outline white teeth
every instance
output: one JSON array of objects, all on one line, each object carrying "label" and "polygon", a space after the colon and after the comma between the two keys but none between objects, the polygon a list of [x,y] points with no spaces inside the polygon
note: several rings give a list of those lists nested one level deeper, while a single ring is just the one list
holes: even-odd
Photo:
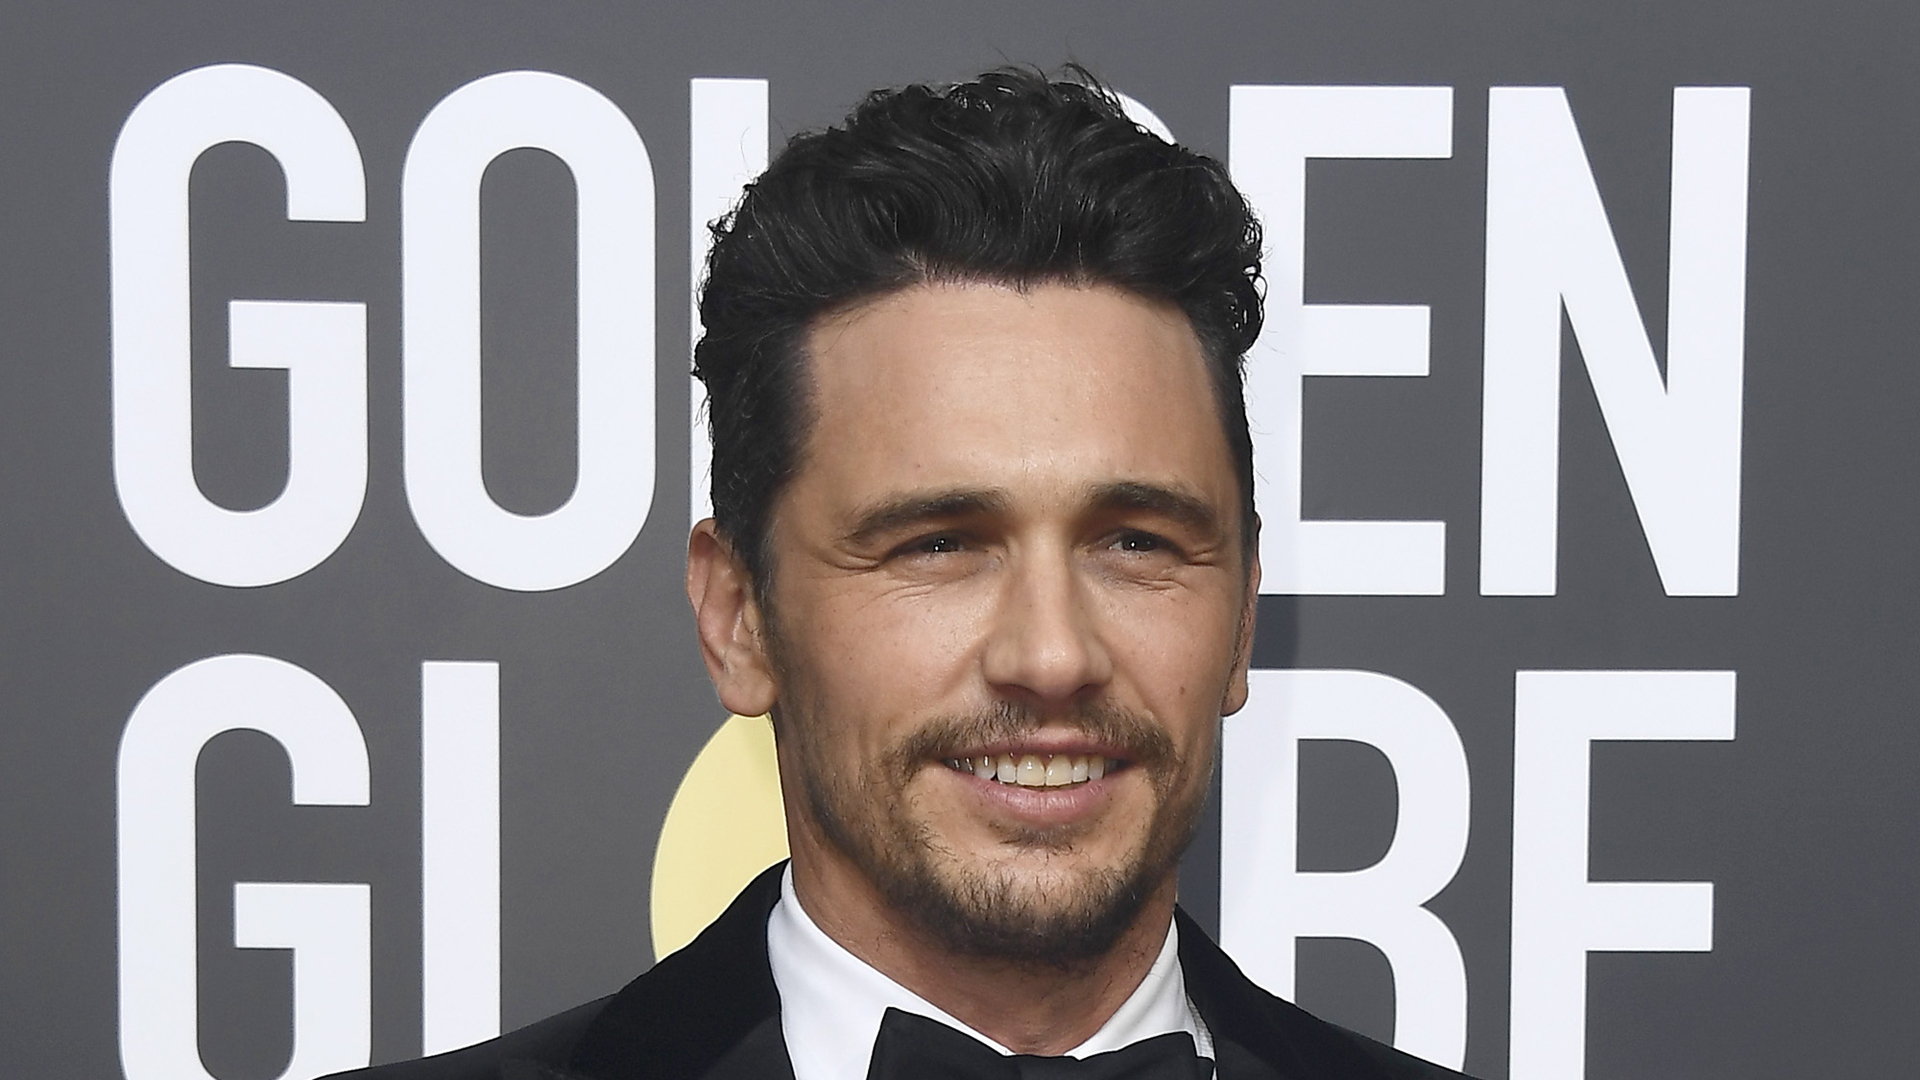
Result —
[{"label": "white teeth", "polygon": [[946,764],[957,771],[972,774],[980,780],[994,780],[1003,784],[1028,787],[1054,787],[1067,786],[1100,779],[1118,763],[1099,755],[1025,754],[1018,756],[1004,753],[1000,755],[947,759]]},{"label": "white teeth", "polygon": [[1037,787],[1045,785],[1046,771],[1045,762],[1037,755],[1027,754],[1020,759],[1016,782],[1022,786]]}]

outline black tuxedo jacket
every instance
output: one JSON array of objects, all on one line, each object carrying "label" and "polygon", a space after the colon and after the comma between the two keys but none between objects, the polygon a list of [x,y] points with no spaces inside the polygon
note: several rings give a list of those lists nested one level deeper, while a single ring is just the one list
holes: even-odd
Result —
[{"label": "black tuxedo jacket", "polygon": [[[782,863],[759,875],[700,937],[615,993],[481,1044],[429,1058],[340,1075],[339,1080],[665,1080],[793,1080],[780,1025],[780,1006],[767,955],[767,920],[780,895]],[[1323,1021],[1260,989],[1182,912],[1178,912],[1181,963],[1187,992],[1213,1035],[1219,1080],[1465,1080],[1457,1074]]]}]

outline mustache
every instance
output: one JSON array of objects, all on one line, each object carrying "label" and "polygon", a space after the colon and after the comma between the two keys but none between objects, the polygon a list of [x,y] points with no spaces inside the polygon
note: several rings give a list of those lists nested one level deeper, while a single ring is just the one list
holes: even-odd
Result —
[{"label": "mustache", "polygon": [[1050,711],[1044,715],[1023,703],[1004,701],[975,713],[933,719],[902,739],[892,755],[894,767],[908,773],[926,761],[956,757],[969,750],[998,742],[1012,741],[1045,727],[1067,727],[1117,751],[1117,755],[1137,765],[1150,767],[1177,760],[1178,754],[1173,740],[1162,726],[1145,715],[1106,703],[1092,701],[1079,704],[1066,714]]}]

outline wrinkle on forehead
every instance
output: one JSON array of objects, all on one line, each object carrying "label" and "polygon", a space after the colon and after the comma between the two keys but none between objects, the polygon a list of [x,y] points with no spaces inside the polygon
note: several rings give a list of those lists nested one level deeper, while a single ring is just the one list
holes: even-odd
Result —
[{"label": "wrinkle on forehead", "polygon": [[1229,528],[1237,521],[1241,496],[1205,354],[1180,308],[1111,286],[1046,283],[1028,287],[973,282],[910,286],[835,314],[815,326],[807,339],[811,421],[788,495],[832,503],[833,531],[844,532],[881,502],[913,495],[1000,489],[1059,508],[1082,503],[1091,487],[1125,485],[1189,494]]},{"label": "wrinkle on forehead", "polygon": [[[1108,286],[1046,285],[1024,290],[995,284],[913,286],[867,302],[815,327],[807,343],[818,422],[828,426],[856,418],[866,422],[906,418],[934,402],[1003,420],[1085,419],[1074,410],[1092,405],[1153,410],[1163,423],[1205,419],[1215,425],[1210,378],[1198,339],[1178,307]],[[1017,396],[1031,411],[1011,417],[1001,407]]]}]

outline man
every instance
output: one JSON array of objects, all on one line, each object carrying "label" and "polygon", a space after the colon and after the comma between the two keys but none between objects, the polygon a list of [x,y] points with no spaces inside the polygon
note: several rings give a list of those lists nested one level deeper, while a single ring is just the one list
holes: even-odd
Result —
[{"label": "man", "polygon": [[963,85],[872,94],[840,128],[795,138],[716,231],[695,368],[710,390],[716,516],[693,529],[686,580],[705,660],[722,702],[735,713],[773,717],[792,860],[761,875],[703,935],[616,994],[479,1046],[371,1073],[381,1078],[580,1078],[1138,1077],[1315,1080],[1457,1076],[1320,1021],[1256,988],[1175,905],[1176,864],[1204,803],[1223,717],[1244,704],[1259,574],[1241,360],[1259,330],[1259,228],[1218,162],[1155,139],[1125,119],[1114,98],[1076,69],[1066,83],[1008,70]]}]

